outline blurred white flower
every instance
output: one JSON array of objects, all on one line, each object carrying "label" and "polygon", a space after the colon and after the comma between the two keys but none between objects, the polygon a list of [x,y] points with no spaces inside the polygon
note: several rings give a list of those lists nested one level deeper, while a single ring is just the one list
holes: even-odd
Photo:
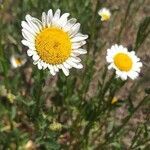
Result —
[{"label": "blurred white flower", "polygon": [[107,50],[107,54],[106,59],[109,64],[108,69],[114,68],[116,71],[116,73],[117,77],[121,77],[122,80],[126,80],[128,78],[126,77],[130,77],[133,80],[137,78],[139,75],[142,65],[142,63],[141,63],[139,58],[136,55],[134,51],[129,52],[127,48],[126,48],[121,45],[114,44],[111,48]]},{"label": "blurred white flower", "polygon": [[103,8],[99,10],[98,13],[101,17],[101,21],[106,21],[110,19],[111,15],[110,10],[106,8]]},{"label": "blurred white flower", "polygon": [[29,140],[26,144],[23,149],[28,150],[36,150],[36,146],[34,142],[31,140]]},{"label": "blurred white flower", "polygon": [[25,64],[27,60],[26,59],[24,56],[18,55],[12,55],[10,59],[11,64],[13,68],[17,68],[20,67]]},{"label": "blurred white flower", "polygon": [[80,24],[75,22],[78,21],[74,18],[72,18],[68,20],[69,13],[65,13],[61,15],[61,13],[60,9],[57,9],[55,13],[50,9],[47,14],[44,11],[42,14],[42,21],[39,20],[29,15],[26,15],[26,21],[22,21],[22,34],[24,38],[24,40],[22,40],[22,43],[29,48],[27,52],[28,56],[32,56],[33,62],[34,60],[33,64],[38,66],[38,69],[44,69],[48,68],[51,74],[54,75],[61,69],[67,77],[69,74],[69,70],[73,67],[79,69],[83,68],[83,66],[80,62],[82,60],[78,57],[80,54],[84,54],[88,52],[86,50],[81,48],[82,46],[86,44],[85,40],[89,37],[80,33],[79,34]]},{"label": "blurred white flower", "polygon": [[6,96],[7,94],[7,90],[5,86],[3,85],[1,86],[0,87],[0,96]]}]

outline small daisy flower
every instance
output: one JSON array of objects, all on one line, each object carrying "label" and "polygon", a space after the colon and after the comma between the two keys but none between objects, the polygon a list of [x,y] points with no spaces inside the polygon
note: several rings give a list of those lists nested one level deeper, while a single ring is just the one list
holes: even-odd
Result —
[{"label": "small daisy flower", "polygon": [[10,59],[11,64],[13,68],[17,68],[20,67],[26,63],[26,58],[23,56],[16,55],[12,55]]},{"label": "small daisy flower", "polygon": [[24,38],[24,40],[22,40],[22,43],[29,48],[27,51],[28,56],[31,56],[33,60],[33,64],[38,66],[38,69],[44,69],[48,68],[51,74],[54,75],[61,69],[67,77],[69,74],[69,69],[74,68],[72,67],[79,69],[83,68],[83,66],[80,62],[82,61],[81,60],[78,56],[81,54],[85,54],[88,52],[84,49],[80,47],[86,44],[85,40],[89,37],[80,33],[79,34],[80,25],[75,18],[72,18],[68,20],[68,18],[70,14],[69,13],[65,13],[61,15],[61,13],[60,9],[57,9],[55,13],[50,9],[47,14],[44,11],[42,14],[42,21],[28,15],[25,16],[26,21],[22,21],[22,34]]},{"label": "small daisy flower", "polygon": [[110,69],[114,68],[116,70],[116,74],[118,78],[119,76],[122,80],[126,80],[128,77],[132,79],[132,80],[136,79],[139,75],[140,71],[141,66],[142,68],[142,63],[141,63],[139,58],[136,56],[134,51],[128,52],[127,48],[126,48],[121,45],[114,44],[111,48],[107,50],[107,54],[106,59],[109,64],[108,69]]},{"label": "small daisy flower", "polygon": [[106,21],[110,19],[111,15],[110,10],[106,8],[103,8],[99,10],[98,13],[101,17],[101,21]]}]

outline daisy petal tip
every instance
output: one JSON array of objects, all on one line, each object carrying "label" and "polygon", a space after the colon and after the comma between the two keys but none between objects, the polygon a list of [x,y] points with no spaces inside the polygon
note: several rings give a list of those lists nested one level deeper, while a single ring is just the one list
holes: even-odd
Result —
[{"label": "daisy petal tip", "polygon": [[78,69],[82,69],[83,67],[83,65],[81,64],[79,64],[77,65]]}]

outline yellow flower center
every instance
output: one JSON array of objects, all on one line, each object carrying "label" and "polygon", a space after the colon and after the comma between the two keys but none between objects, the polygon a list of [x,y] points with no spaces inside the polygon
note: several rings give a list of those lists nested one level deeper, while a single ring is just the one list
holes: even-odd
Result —
[{"label": "yellow flower center", "polygon": [[71,42],[68,34],[63,31],[63,30],[57,28],[53,28],[54,27],[50,28],[46,28],[41,31],[37,36],[35,42],[35,46],[38,53],[38,54],[43,61],[50,64],[60,64],[62,63],[70,56],[71,52]]},{"label": "yellow flower center", "polygon": [[102,20],[105,21],[106,21],[110,19],[110,15],[105,13],[106,14],[102,14]]},{"label": "yellow flower center", "polygon": [[21,58],[16,58],[15,61],[17,65],[20,65],[22,62]]},{"label": "yellow flower center", "polygon": [[122,53],[119,53],[115,55],[114,58],[114,63],[119,69],[119,70],[123,71],[127,71],[131,70],[133,63],[131,58],[126,54]]}]

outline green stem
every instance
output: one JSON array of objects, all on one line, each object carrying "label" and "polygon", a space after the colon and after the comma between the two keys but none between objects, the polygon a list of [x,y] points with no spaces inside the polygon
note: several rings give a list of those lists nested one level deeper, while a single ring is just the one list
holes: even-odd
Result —
[{"label": "green stem", "polygon": [[43,71],[40,71],[39,74],[39,79],[37,80],[40,80],[36,82],[38,82],[36,86],[35,84],[36,87],[34,88],[36,88],[34,92],[35,92],[35,93],[36,107],[34,112],[37,116],[39,114],[42,102],[41,104],[41,100],[42,93],[43,83],[43,79],[44,75]]},{"label": "green stem", "polygon": [[121,35],[126,24],[126,21],[128,17],[132,3],[134,2],[134,0],[130,0],[127,7],[125,14],[125,16],[121,24],[120,28],[117,39],[117,42],[120,43]]},{"label": "green stem", "polygon": [[139,131],[138,128],[139,130],[139,126],[138,126],[135,132],[135,135],[133,139],[132,138],[132,142],[129,148],[129,149],[133,149],[132,148],[136,141],[138,137],[139,137],[142,130]]},{"label": "green stem", "polygon": [[[144,145],[145,145],[145,147],[147,142],[147,145],[150,140],[150,138],[146,140],[145,141],[140,143],[141,144],[134,146],[136,147],[131,148],[134,150],[141,146]],[[146,150],[146,148],[144,149]],[[149,147],[147,147],[147,148],[148,148]],[[139,148],[139,149],[140,149],[141,148]]]},{"label": "green stem", "polygon": [[117,127],[114,131],[112,136],[110,137],[105,136],[107,137],[106,143],[105,141],[102,145],[103,145],[103,146],[107,144],[108,142],[109,144],[111,140],[112,141],[117,135],[118,137],[118,135],[124,128],[128,122],[135,113],[139,108],[141,106],[147,101],[150,100],[150,96],[146,96],[137,106],[138,107],[135,107],[131,114],[125,118],[123,124],[119,127]]},{"label": "green stem", "polygon": [[104,97],[108,90],[111,84],[115,77],[115,73],[114,71],[110,78],[106,83],[103,89],[102,90],[101,99],[104,99]]},{"label": "green stem", "polygon": [[[88,142],[88,135],[90,131],[90,130],[92,127],[94,123],[94,121],[96,121],[99,117],[100,113],[101,112],[99,111],[104,112],[100,110],[102,109],[100,109],[101,104],[101,100],[103,100],[105,95],[105,94],[109,88],[111,83],[112,83],[113,80],[115,76],[115,72],[114,71],[109,80],[104,87],[104,89],[102,91],[101,97],[98,103],[97,112],[97,118],[96,116],[94,120],[91,121],[93,122],[89,121],[84,131],[84,133],[85,141]],[[107,111],[107,109],[103,109],[106,111]],[[99,93],[98,95],[100,96]]]}]

